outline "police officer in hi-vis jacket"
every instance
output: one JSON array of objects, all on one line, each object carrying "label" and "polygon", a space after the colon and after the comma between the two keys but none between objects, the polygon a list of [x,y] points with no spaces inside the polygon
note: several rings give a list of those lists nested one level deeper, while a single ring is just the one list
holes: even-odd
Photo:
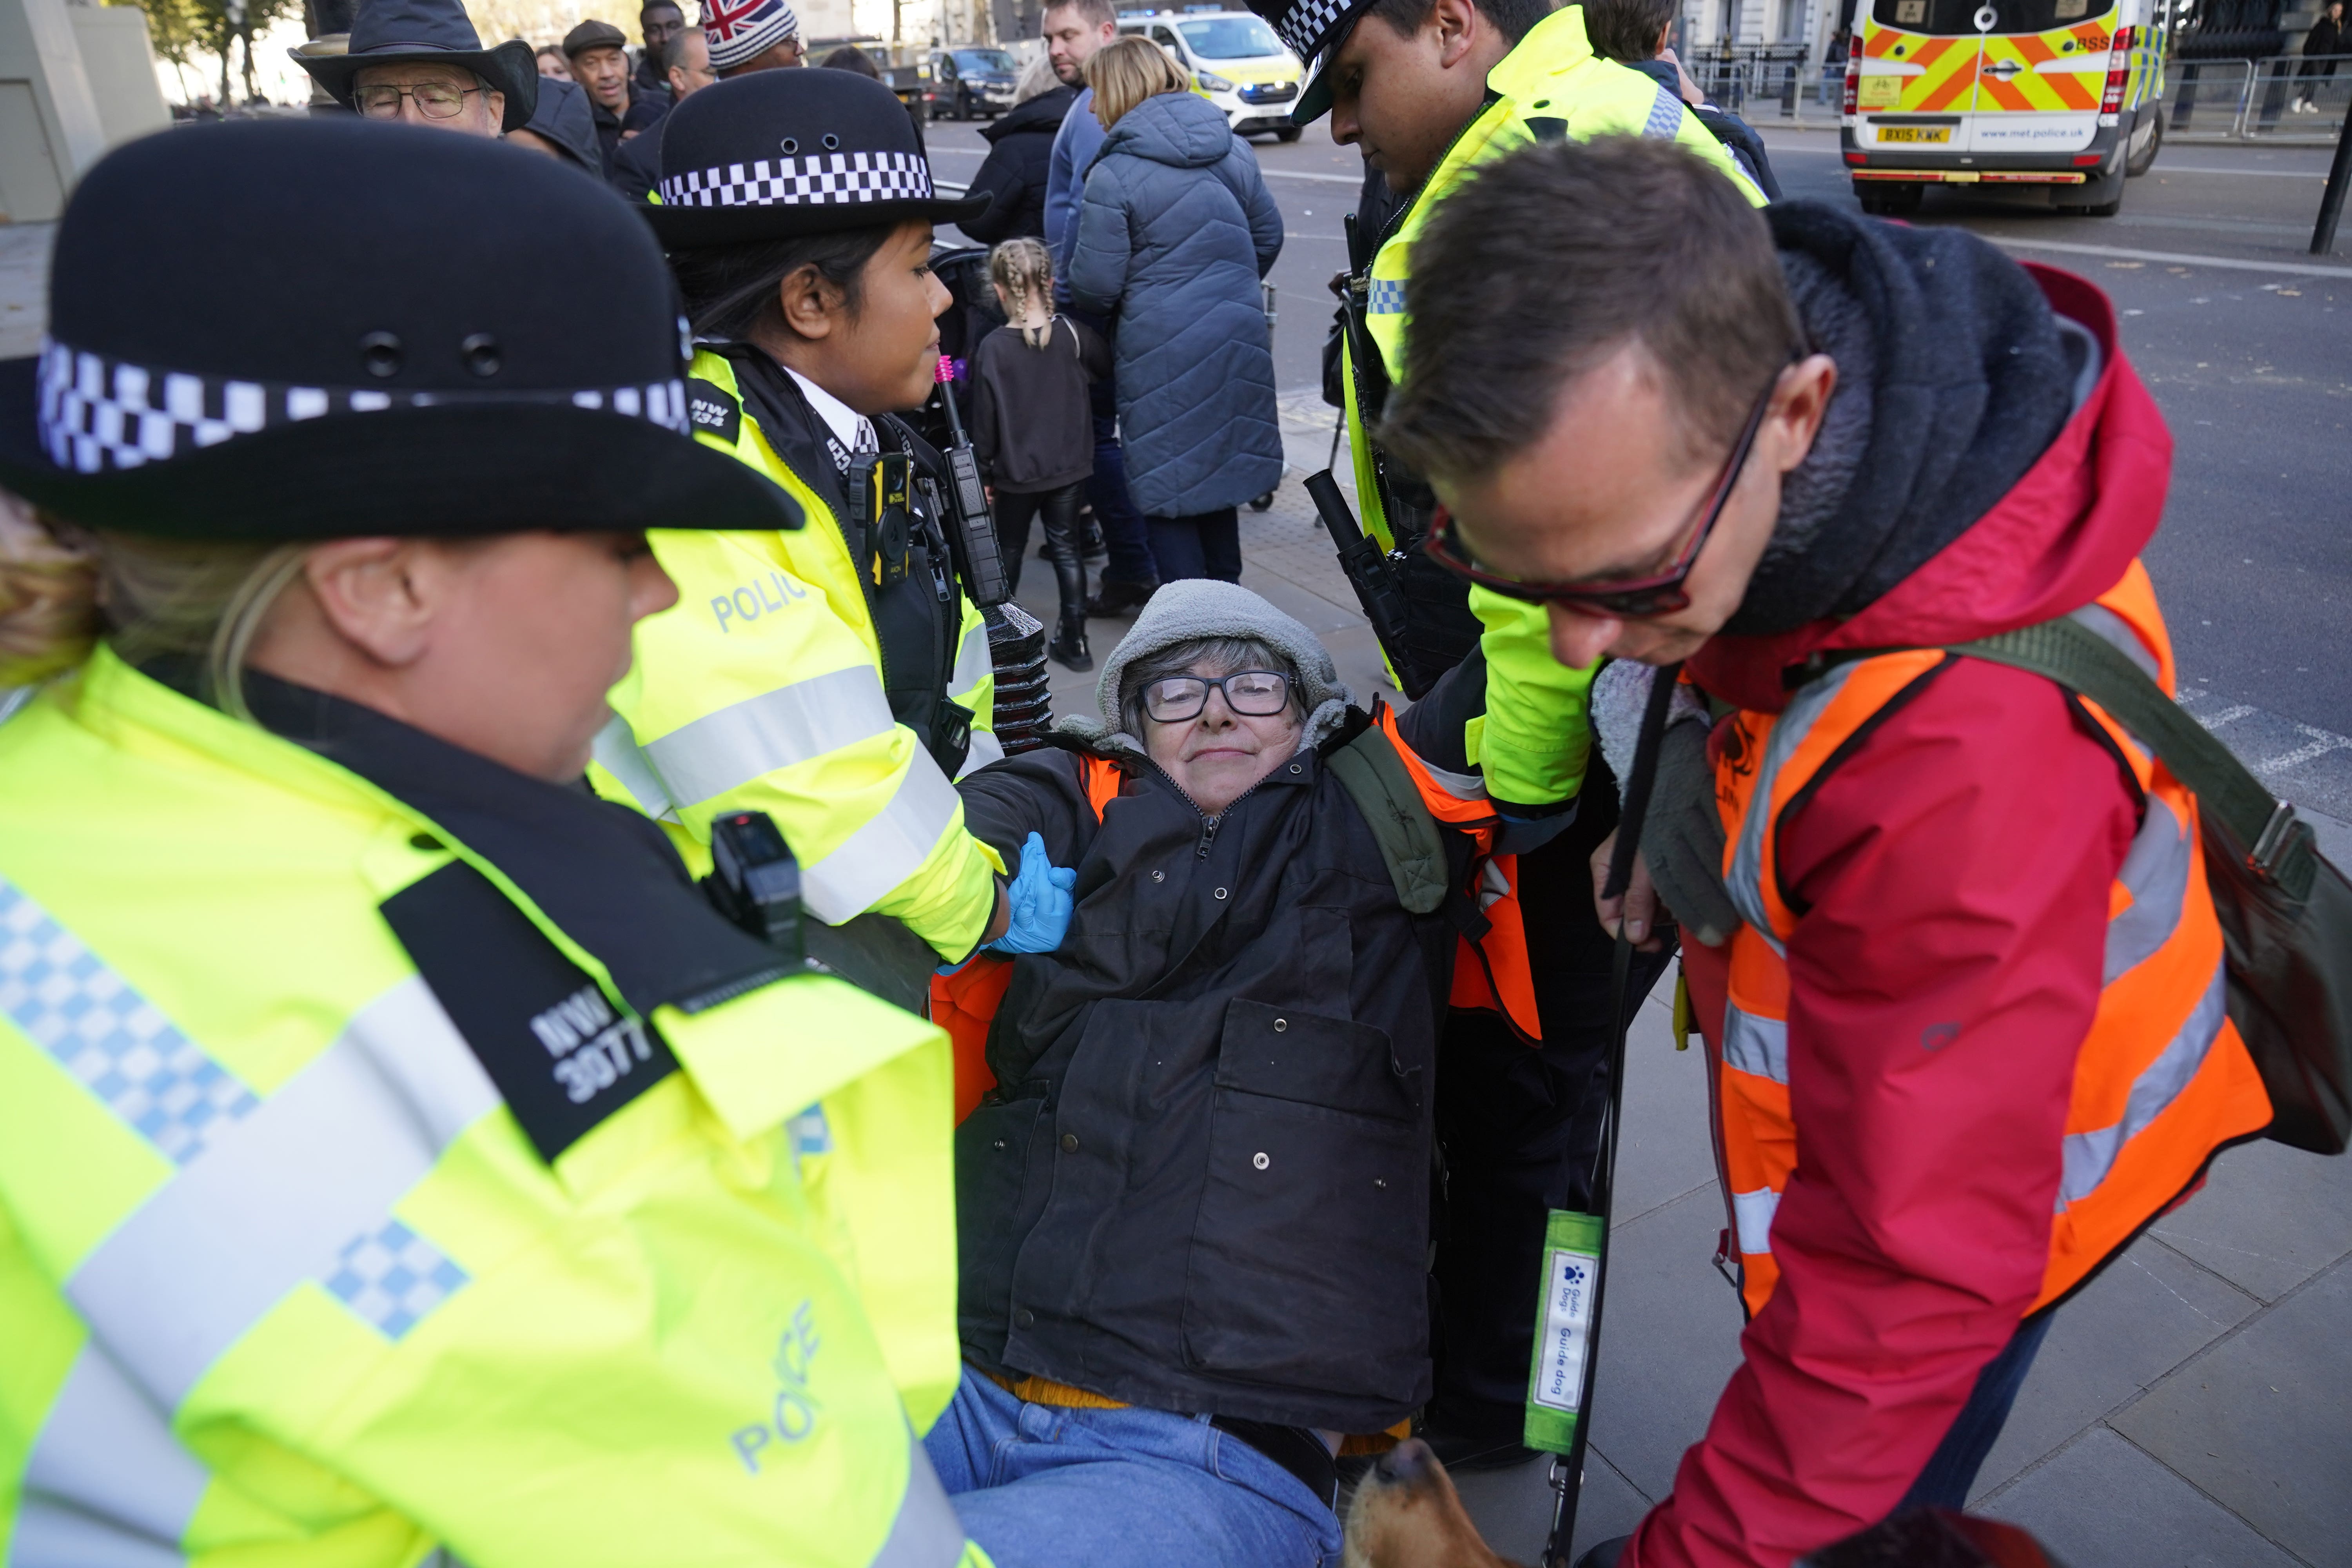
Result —
[{"label": "police officer in hi-vis jacket", "polygon": [[624,204],[554,163],[469,138],[341,120],[246,123],[133,142],[87,174],[58,226],[48,340],[39,358],[0,364],[0,489],[15,496],[0,517],[0,679],[40,688],[0,729],[0,1552],[13,1565],[256,1561],[341,1568],[565,1568],[671,1563],[979,1564],[918,1442],[957,1386],[948,1053],[926,1023],[798,966],[716,914],[659,830],[578,787],[636,623],[677,597],[643,534],[649,522],[754,532],[799,525],[785,492],[687,436],[680,332],[656,246]]}]

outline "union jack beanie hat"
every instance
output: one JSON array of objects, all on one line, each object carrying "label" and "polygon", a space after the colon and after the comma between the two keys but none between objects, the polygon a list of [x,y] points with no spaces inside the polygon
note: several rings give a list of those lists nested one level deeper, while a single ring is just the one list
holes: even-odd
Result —
[{"label": "union jack beanie hat", "polygon": [[704,0],[701,23],[707,39],[709,68],[717,73],[745,63],[800,32],[797,15],[785,0]]}]

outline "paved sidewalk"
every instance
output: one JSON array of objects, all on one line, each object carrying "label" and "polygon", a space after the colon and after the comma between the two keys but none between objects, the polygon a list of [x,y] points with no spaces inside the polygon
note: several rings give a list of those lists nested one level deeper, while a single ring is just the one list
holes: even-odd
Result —
[{"label": "paved sidewalk", "polygon": [[[2326,1161],[2263,1142],[2225,1152],[2202,1194],[2156,1226],[2060,1312],[1971,1506],[2032,1528],[2073,1568],[2352,1567],[2352,1158]],[[1708,1150],[1703,1052],[1672,1049],[1664,984],[1642,1012],[1631,1044],[1610,1298],[1578,1547],[1626,1531],[1669,1489],[1681,1452],[1699,1437],[1738,1352],[1739,1302],[1709,1262],[1726,1219]],[[1309,389],[1282,399],[1292,470],[1268,513],[1243,512],[1244,582],[1322,634],[1356,692],[1399,697],[1380,679],[1377,648],[1297,480],[1327,462],[1332,414]],[[2336,862],[2352,866],[2352,741],[2193,690],[2183,702],[2283,795],[2311,810]],[[1532,1563],[1549,1526],[1550,1498],[1542,1465],[1457,1479],[1466,1500],[1497,1551]],[[1092,710],[1095,677],[1055,669],[1056,711]],[[1021,600],[1050,624],[1055,595],[1050,574],[1034,558],[1024,570]],[[1098,663],[1126,627],[1123,621],[1095,621],[1091,636]]]}]

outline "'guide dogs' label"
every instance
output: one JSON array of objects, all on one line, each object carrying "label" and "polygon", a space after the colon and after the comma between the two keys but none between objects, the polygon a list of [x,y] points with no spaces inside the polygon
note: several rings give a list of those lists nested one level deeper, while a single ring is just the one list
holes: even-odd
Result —
[{"label": "'guide dogs' label", "polygon": [[1550,1211],[1547,1223],[1543,1294],[1539,1300],[1524,1426],[1524,1441],[1531,1447],[1565,1455],[1571,1450],[1580,1420],[1598,1309],[1606,1226],[1597,1215],[1567,1211]]}]

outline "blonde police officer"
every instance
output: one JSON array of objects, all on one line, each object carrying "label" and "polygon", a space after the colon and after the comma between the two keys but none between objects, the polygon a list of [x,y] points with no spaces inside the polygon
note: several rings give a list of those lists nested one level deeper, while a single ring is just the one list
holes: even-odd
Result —
[{"label": "blonde police officer", "polygon": [[1004,931],[994,858],[966,832],[952,779],[1003,754],[990,726],[993,680],[985,626],[961,584],[938,500],[946,475],[938,455],[890,412],[916,407],[929,395],[939,357],[936,317],[950,300],[929,270],[931,223],[977,215],[987,200],[942,200],[905,110],[881,84],[846,71],[756,72],[695,94],[665,122],[657,203],[645,210],[670,256],[698,340],[688,384],[697,437],[770,479],[795,500],[810,520],[803,531],[656,532],[653,548],[681,587],[680,607],[639,627],[636,668],[613,695],[618,719],[597,746],[599,788],[655,814],[697,859],[716,816],[750,808],[771,813],[800,862],[810,910],[836,925],[867,913],[895,918],[950,961]]},{"label": "blonde police officer", "polygon": [[575,787],[636,620],[676,597],[638,530],[652,516],[749,531],[793,526],[788,498],[685,436],[678,333],[656,247],[623,205],[551,164],[475,140],[350,121],[274,121],[134,142],[89,173],[58,233],[49,342],[39,359],[0,365],[0,485],[41,509],[42,524],[12,501],[0,586],[1,676],[47,682],[0,731],[0,1556],[19,1568],[194,1562],[409,1568],[440,1551],[482,1568],[677,1563],[979,1564],[916,1443],[957,1383],[945,1042],[921,1021],[802,970],[714,915],[658,832]]}]

